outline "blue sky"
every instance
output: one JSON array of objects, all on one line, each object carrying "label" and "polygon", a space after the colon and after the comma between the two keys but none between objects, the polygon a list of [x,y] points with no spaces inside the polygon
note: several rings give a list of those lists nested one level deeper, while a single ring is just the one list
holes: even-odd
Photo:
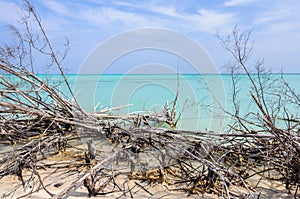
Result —
[{"label": "blue sky", "polygon": [[[215,33],[228,34],[236,24],[241,28],[253,28],[252,38],[254,42],[254,48],[253,59],[265,58],[266,67],[272,67],[274,72],[284,71],[290,73],[300,72],[300,0],[294,0],[183,0],[166,1],[158,0],[133,0],[129,1],[115,0],[32,0],[40,15],[45,28],[56,48],[60,49],[66,36],[70,42],[70,50],[65,63],[69,69],[69,73],[77,73],[81,65],[95,47],[107,39],[128,30],[150,27],[163,28],[174,30],[190,38],[198,43],[206,50],[221,72],[227,71],[223,68],[231,58],[225,50],[220,46],[219,42],[215,37]],[[148,51],[130,54],[114,63],[114,65],[122,65],[122,70],[116,66],[107,71],[115,74],[125,72],[131,68],[153,62],[177,68],[179,64],[182,72],[193,72],[182,59],[164,52],[160,53]],[[0,38],[7,41],[8,33],[3,26],[8,23],[19,26],[18,21],[22,12],[22,1],[12,0],[0,0]]]}]

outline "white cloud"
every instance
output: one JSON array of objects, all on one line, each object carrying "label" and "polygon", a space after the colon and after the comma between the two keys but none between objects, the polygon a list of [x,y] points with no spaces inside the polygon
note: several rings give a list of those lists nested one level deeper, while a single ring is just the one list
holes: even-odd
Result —
[{"label": "white cloud", "polygon": [[173,6],[169,6],[165,7],[161,6],[153,6],[149,8],[154,12],[165,15],[171,17],[178,17],[178,14],[176,8]]},{"label": "white cloud", "polygon": [[[178,7],[178,5],[164,5],[151,2],[151,3],[146,2],[130,3],[119,1],[115,1],[111,4],[94,4],[93,8],[90,4],[87,4],[78,2],[75,4],[68,2],[63,3],[55,0],[51,1],[42,0],[42,3],[47,9],[60,15],[53,15],[47,17],[52,19],[52,23],[57,17],[57,24],[62,23],[66,24],[67,19],[69,23],[80,24],[91,27],[105,29],[105,31],[112,30],[111,32],[122,31],[128,29],[146,27],[162,27],[169,28],[186,32],[194,32],[202,31],[212,33],[218,31],[222,32],[222,30],[232,26],[236,22],[235,13],[230,13],[218,12],[213,10],[203,9],[193,12],[183,11],[182,7]],[[49,26],[55,26],[50,24],[49,24]],[[116,7],[112,5],[118,5]],[[64,18],[65,16],[69,18]]]},{"label": "white cloud", "polygon": [[[300,40],[300,33],[299,35],[300,29],[300,22],[295,20],[296,21],[292,21],[286,20],[287,21],[282,21],[274,23],[267,24],[262,30],[258,32],[259,37],[258,40],[264,39],[270,41],[270,43],[278,44],[279,43],[286,43],[287,45],[282,45],[280,46],[286,47],[288,46],[288,49],[295,49],[299,47],[299,42],[295,42]],[[278,48],[278,50],[283,50],[280,48]]]},{"label": "white cloud", "polygon": [[267,63],[275,67],[273,68],[278,71],[284,66],[285,68],[284,72],[295,72],[300,70],[297,67],[299,62],[299,58],[298,54],[300,47],[299,43],[300,37],[300,22],[298,19],[300,18],[300,14],[298,11],[300,7],[298,1],[276,1],[273,5],[266,8],[257,13],[254,22],[254,27],[258,27],[256,33],[255,45],[257,50],[257,54],[262,55],[266,58]]},{"label": "white cloud", "polygon": [[[66,2],[67,3],[63,3],[56,1],[48,1],[44,0],[46,1],[42,1],[44,6],[48,9],[55,13],[62,15],[63,16],[52,15],[47,17],[53,22],[56,17],[58,24],[62,23],[66,24],[69,20],[69,24],[80,25],[87,27],[94,28],[99,28],[107,30],[118,31],[133,28],[148,26],[156,26],[160,20],[154,20],[149,16],[143,14],[139,12],[134,12],[120,9],[106,5],[100,4],[98,3],[93,6],[88,4],[80,3],[74,4]],[[125,4],[127,6],[132,6],[129,4]],[[117,4],[120,4],[124,5],[121,2]]]},{"label": "white cloud", "polygon": [[138,4],[134,3],[130,2],[132,3],[129,2],[119,1],[113,1],[113,4],[120,6],[126,7],[129,8],[142,8],[142,6]]},{"label": "white cloud", "polygon": [[[191,12],[183,9],[183,5],[179,6],[178,4],[167,4],[140,1],[136,3],[131,3],[119,1],[113,1],[114,6],[115,5],[121,6],[123,8],[109,7],[89,8],[87,10],[81,9],[81,17],[95,24],[102,25],[106,25],[110,27],[114,26],[118,24],[117,28],[121,28],[123,25],[123,29],[127,28],[154,27],[162,27],[169,28],[186,32],[197,32],[202,31],[212,33],[226,29],[231,28],[236,21],[235,13],[231,13],[206,9],[201,9],[196,12]],[[191,8],[194,10],[198,8]]]},{"label": "white cloud", "polygon": [[[254,21],[254,23],[259,25],[262,24],[267,26],[270,25],[275,25],[278,23],[286,23],[290,24],[295,23],[299,24],[300,13],[298,11],[300,8],[300,4],[292,1],[290,3],[284,2],[278,2],[272,6],[271,6],[264,10],[260,13],[256,15],[256,17]],[[292,28],[296,28],[298,27],[294,27]]]},{"label": "white cloud", "polygon": [[272,11],[266,12],[264,13],[256,19],[255,20],[254,22],[260,24],[265,23],[274,22],[286,19],[291,16],[293,16],[293,13],[297,13],[297,11],[295,9],[291,8],[286,8],[288,9],[283,9]]},{"label": "white cloud", "polygon": [[235,13],[230,13],[220,12],[212,10],[206,9],[200,9],[195,13],[180,12],[176,7],[172,6],[165,7],[152,5],[150,7],[151,11],[161,14],[165,16],[171,17],[170,19],[166,19],[166,23],[164,25],[168,26],[172,20],[172,22],[173,28],[177,28],[182,31],[193,32],[198,31],[202,31],[211,33],[215,33],[217,31],[221,31],[230,27],[236,22]]},{"label": "white cloud", "polygon": [[254,2],[258,0],[229,0],[225,2],[224,1],[224,5],[228,7],[233,6],[243,6]]},{"label": "white cloud", "polygon": [[[52,0],[51,1],[47,0],[41,0],[40,2],[48,9],[55,13],[62,14],[60,15],[75,17],[77,12],[74,12],[74,8],[77,10],[78,9],[74,7],[68,6],[66,3],[64,4],[58,1]],[[74,6],[73,4],[72,6]]]},{"label": "white cloud", "polygon": [[264,34],[267,35],[268,38],[272,38],[272,36],[279,35],[283,36],[284,35],[292,35],[296,33],[298,33],[295,35],[299,35],[300,27],[300,23],[298,19],[300,18],[300,15],[298,11],[300,7],[296,5],[288,4],[277,4],[277,5],[267,8],[269,9],[258,14],[254,20],[254,24],[262,27],[260,31]]},{"label": "white cloud", "polygon": [[6,24],[16,24],[20,18],[22,11],[22,9],[16,4],[14,2],[0,1],[1,14],[0,15],[0,21],[1,21]]},{"label": "white cloud", "polygon": [[86,21],[90,23],[94,26],[105,26],[110,28],[119,29],[124,29],[142,27],[155,25],[156,23],[152,20],[143,15],[131,12],[128,12],[107,7],[100,7],[102,8],[92,9],[88,9],[81,12],[80,15],[81,20]]},{"label": "white cloud", "polygon": [[182,19],[182,23],[188,30],[193,32],[198,31],[202,31],[212,33],[217,33],[215,32],[220,31],[222,32],[229,27],[231,28],[235,20],[235,14],[231,13],[223,13],[205,9],[199,9],[196,14],[187,14],[187,13],[176,16],[180,19]]},{"label": "white cloud", "polygon": [[230,27],[230,29],[235,21],[235,14],[231,13],[221,13],[209,10],[203,9],[199,9],[201,10],[198,10],[199,15],[195,18],[195,25],[198,21],[200,27],[204,28],[202,29],[214,33],[217,31],[221,31]]}]

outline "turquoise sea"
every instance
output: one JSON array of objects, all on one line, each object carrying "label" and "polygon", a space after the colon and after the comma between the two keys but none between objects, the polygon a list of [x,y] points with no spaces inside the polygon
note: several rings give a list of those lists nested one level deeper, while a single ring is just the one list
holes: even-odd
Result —
[{"label": "turquoise sea", "polygon": [[[207,75],[185,74],[181,75],[173,74],[159,74],[151,75],[147,74],[129,75],[114,74],[94,75],[76,75],[74,74],[66,76],[81,106],[87,111],[99,111],[100,109],[126,105],[130,103],[130,106],[112,112],[115,114],[140,113],[146,113],[150,111],[159,114],[167,102],[171,108],[177,92],[178,96],[176,110],[182,114],[178,124],[178,128],[191,130],[212,131],[218,131],[226,129],[228,125],[231,121],[229,115],[223,113],[226,111],[233,112],[232,93],[233,95],[232,76],[227,74],[217,75]],[[241,74],[234,76],[237,83],[237,100],[241,116],[250,112],[254,113],[258,112],[257,106],[252,102],[249,90],[252,89],[250,82],[246,75]],[[60,90],[68,94],[67,87],[63,84],[59,84],[62,80],[61,75],[38,75],[43,79],[47,80],[51,84],[57,85]],[[300,74],[283,74],[284,79],[294,88],[296,93],[300,93]],[[273,80],[263,85],[269,88],[265,94],[267,99],[271,102],[272,96],[268,97],[268,93],[275,89],[280,90],[281,80]],[[280,79],[281,74],[271,74],[273,75],[262,77],[262,80],[269,78],[274,79]],[[299,110],[291,106],[289,109],[296,118]],[[252,77],[257,80],[256,74]]]},{"label": "turquoise sea", "polygon": [[[237,93],[236,100],[239,110],[239,114],[242,118],[247,115],[248,120],[254,115],[259,112],[258,108],[251,97],[250,92],[253,88],[247,75],[241,74],[232,76],[227,74],[216,75],[208,74],[204,75],[194,74],[136,74],[124,75],[120,74],[88,75],[79,75],[71,74],[66,76],[71,87],[79,103],[86,111],[90,112],[112,107],[125,106],[124,108],[110,112],[114,114],[147,113],[150,112],[157,114],[161,114],[165,105],[168,104],[171,110],[177,94],[176,112],[180,119],[177,127],[181,129],[205,131],[215,131],[219,132],[228,129],[228,124],[232,124],[232,117],[224,112],[234,113],[233,102],[233,88],[232,79],[236,80],[236,89]],[[270,75],[262,75],[260,81],[264,88],[264,94],[266,102],[274,110],[272,114],[278,116],[278,118],[282,117],[284,113],[276,108],[278,100],[277,94],[281,95],[281,106],[290,94],[285,92],[281,79],[281,75],[299,97],[300,90],[300,74],[272,74]],[[38,76],[70,97],[66,84],[62,83],[63,77],[60,75],[47,74]],[[296,104],[290,104],[286,105],[289,115],[299,119],[299,100]],[[254,81],[258,82],[257,75],[252,75]]]}]

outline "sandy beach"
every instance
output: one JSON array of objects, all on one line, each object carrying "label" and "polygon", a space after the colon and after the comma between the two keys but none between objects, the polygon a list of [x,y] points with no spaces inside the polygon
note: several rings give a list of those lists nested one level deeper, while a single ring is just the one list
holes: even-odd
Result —
[{"label": "sandy beach", "polygon": [[[212,194],[198,194],[190,195],[186,193],[174,191],[168,191],[165,186],[163,186],[160,184],[154,184],[156,185],[147,186],[147,192],[142,189],[138,187],[132,190],[134,198],[168,198],[172,199],[183,198],[195,198],[214,199],[222,197]],[[9,197],[4,197],[4,193],[5,194],[10,191],[13,187],[22,185],[15,176],[8,176],[0,179],[0,190],[1,198],[21,198],[43,199],[52,198],[44,190],[40,190],[32,194],[26,195],[29,189],[24,190],[24,189],[20,187],[15,193],[15,194]],[[260,199],[292,199],[294,198],[293,194],[288,194],[284,187],[278,183],[273,183],[263,182],[257,189],[257,193],[260,194]],[[65,179],[60,179],[63,178],[58,176],[49,181],[56,181],[57,183],[53,182],[48,185],[47,188],[51,193],[56,194],[63,190],[69,184],[66,182],[60,187],[55,187],[59,183],[57,182],[68,181]],[[81,199],[88,198],[87,188],[81,186],[73,191],[64,198],[73,199]],[[131,195],[129,193],[122,196],[122,193],[114,193],[106,195],[93,197],[94,198],[131,198]],[[134,185],[138,181],[133,181],[128,184]],[[299,193],[296,197],[300,197]],[[247,198],[241,196],[239,198]],[[47,184],[47,181],[44,182]],[[142,184],[144,183],[138,182]]]},{"label": "sandy beach", "polygon": [[[115,177],[115,182],[120,186],[127,186],[132,188],[131,191],[125,194],[121,191],[103,195],[99,195],[94,198],[168,198],[172,199],[181,198],[199,198],[214,199],[222,197],[220,195],[204,193],[191,194],[181,191],[175,191],[181,188],[180,187],[166,183],[168,182],[135,180],[130,178],[130,172],[128,163],[125,161],[119,164],[117,172],[123,172],[123,174]],[[59,169],[56,165],[56,168],[47,168],[38,170],[44,185],[51,194],[57,194],[64,190],[84,174],[83,168],[63,168]],[[52,197],[41,187],[33,186],[33,184],[25,184],[25,188],[23,188],[20,180],[14,175],[9,175],[0,179],[0,194],[1,198],[22,198],[45,199]],[[255,187],[259,183],[259,187],[258,185],[252,195],[256,198],[265,199],[290,199],[294,198],[293,194],[289,194],[281,182],[269,181],[258,176],[255,176],[246,181],[250,187]],[[82,154],[74,153],[74,149],[67,149],[65,152],[50,156],[40,162],[40,163],[46,163],[49,165],[61,164],[66,165],[74,160]],[[113,148],[111,144],[105,140],[99,139],[97,143],[97,152],[100,158],[104,159],[111,155]],[[76,199],[81,199],[88,198],[88,190],[82,185],[71,191],[63,198]],[[36,179],[30,182],[38,184],[37,176],[32,176],[32,173],[24,169],[23,172],[23,177],[25,181],[32,177]],[[248,192],[242,187],[237,187],[241,192],[238,198],[251,198],[250,195],[242,195]],[[155,159],[149,159],[152,156],[147,155],[139,157],[142,159],[148,159],[154,168],[157,163]],[[117,190],[110,185],[107,190]],[[85,148],[81,144],[76,147],[79,148]],[[32,194],[28,194],[33,190],[34,190]],[[298,193],[298,197],[300,197],[300,193]],[[11,195],[5,195],[9,193]]]}]

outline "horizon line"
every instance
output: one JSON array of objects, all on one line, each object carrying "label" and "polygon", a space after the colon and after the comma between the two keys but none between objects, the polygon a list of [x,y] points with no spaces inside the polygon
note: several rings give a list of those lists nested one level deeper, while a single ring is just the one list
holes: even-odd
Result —
[{"label": "horizon line", "polygon": [[[80,73],[82,74],[76,73],[64,73],[64,75],[247,75],[247,73],[234,73],[236,74],[228,73],[202,73],[204,74],[198,73],[136,73],[132,74],[116,73],[105,73],[101,74],[95,73]],[[300,72],[293,73],[293,72],[286,73],[280,72],[276,72],[274,73],[260,73],[263,75],[267,74],[274,75],[300,75]],[[62,75],[59,73],[37,73],[34,75]],[[250,73],[251,75],[255,75],[259,73]]]}]

